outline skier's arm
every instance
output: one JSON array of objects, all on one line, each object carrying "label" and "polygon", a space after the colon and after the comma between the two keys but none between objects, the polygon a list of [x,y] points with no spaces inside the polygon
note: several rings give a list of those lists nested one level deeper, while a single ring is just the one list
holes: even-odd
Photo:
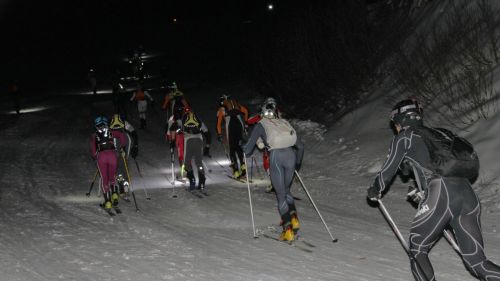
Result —
[{"label": "skier's arm", "polygon": [[297,140],[295,144],[296,152],[295,150],[296,160],[295,164],[296,170],[299,170],[302,162],[304,151],[304,145],[302,141],[297,137]]},{"label": "skier's arm", "polygon": [[403,160],[407,152],[407,145],[410,143],[404,131],[399,134],[393,138],[390,148],[388,157],[381,169],[378,173],[374,181],[373,188],[380,194],[387,188],[390,183],[392,179],[396,174],[399,166]]},{"label": "skier's arm", "polygon": [[166,110],[172,98],[171,95],[167,94],[165,97],[162,107],[162,109]]},{"label": "skier's arm", "polygon": [[266,140],[266,136],[264,128],[259,122],[254,128],[251,133],[250,137],[245,145],[243,145],[243,152],[247,155],[251,155],[256,145],[257,140],[260,138],[263,140]]},{"label": "skier's arm", "polygon": [[216,128],[217,132],[217,135],[221,135],[222,133],[222,123],[224,119],[225,115],[225,112],[223,107],[220,107],[217,113],[217,124]]},{"label": "skier's arm", "polygon": [[144,91],[146,97],[152,102],[154,101],[152,97],[149,93],[148,91]]},{"label": "skier's arm", "polygon": [[240,111],[242,112],[244,117],[244,121],[247,122],[248,118],[248,109],[244,106],[241,105],[240,107]]}]

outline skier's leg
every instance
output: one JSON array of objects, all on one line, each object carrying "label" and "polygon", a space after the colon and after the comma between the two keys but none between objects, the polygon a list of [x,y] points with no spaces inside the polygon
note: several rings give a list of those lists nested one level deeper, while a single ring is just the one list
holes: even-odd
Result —
[{"label": "skier's leg", "polygon": [[413,220],[410,232],[410,250],[414,259],[411,260],[411,267],[412,273],[416,281],[420,281],[427,280],[431,281],[435,280],[433,268],[428,257],[428,253],[434,244],[441,236],[443,231],[448,225],[451,218],[451,214],[449,208],[449,195],[440,177],[431,181],[428,187],[426,198],[420,204],[417,214]]},{"label": "skier's leg", "polygon": [[451,224],[455,237],[460,249],[466,267],[473,273],[482,280],[500,280],[500,267],[487,259],[484,253],[483,239],[481,231],[480,220],[481,207],[478,199],[471,187],[468,181],[464,180],[456,184],[458,192],[462,198],[463,202],[458,208],[453,208],[460,212],[452,219]]},{"label": "skier's leg", "polygon": [[284,159],[283,163],[284,169],[284,180],[286,196],[286,200],[288,205],[289,211],[291,218],[292,229],[296,232],[300,229],[300,224],[298,218],[297,211],[295,205],[293,196],[290,191],[291,186],[295,175],[295,154],[292,149],[288,149],[283,151],[283,155]]}]

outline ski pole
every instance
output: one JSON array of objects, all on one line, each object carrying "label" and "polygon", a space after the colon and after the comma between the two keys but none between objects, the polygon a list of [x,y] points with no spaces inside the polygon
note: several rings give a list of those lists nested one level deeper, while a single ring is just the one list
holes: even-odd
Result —
[{"label": "ski pole", "polygon": [[151,198],[147,192],[145,187],[144,185],[144,181],[141,171],[139,167],[138,161],[134,158],[134,161],[136,165],[139,175],[141,178],[143,185],[143,189],[146,196],[147,201],[148,200],[151,200]]},{"label": "ski pole", "polygon": [[87,197],[89,197],[93,188],[95,182],[97,178],[99,172],[98,168],[95,174],[92,182],[90,186],[89,190],[86,194]]},{"label": "ski pole", "polygon": [[177,198],[175,182],[175,178],[174,163],[174,151],[173,147],[170,148],[171,158],[171,166],[172,182],[171,182],[173,186],[172,195],[173,198]]},{"label": "ski pole", "polygon": [[425,281],[429,281],[429,280],[419,263],[411,252],[407,244],[398,228],[382,202],[381,199],[378,199],[378,206],[384,217],[389,224],[407,254],[411,261],[413,261],[416,267],[420,270],[422,274],[418,275]]},{"label": "ski pole", "polygon": [[[258,238],[258,235],[257,237],[256,233],[254,218],[253,211],[253,207],[251,195],[250,185],[249,180],[249,176],[247,172],[246,174],[247,184],[249,201],[250,209],[252,224],[253,232],[253,236],[254,238]],[[247,159],[245,154],[243,153],[245,165],[247,166]]]},{"label": "ski pole", "polygon": [[307,189],[298,172],[295,169],[295,174],[299,180],[303,188],[309,199],[316,211],[324,225],[331,238],[333,243],[339,242],[338,241],[338,239],[333,237],[333,236],[328,227],[325,221],[319,211],[317,207]]},{"label": "ski pole", "polygon": [[136,212],[140,210],[139,209],[137,205],[136,199],[134,191],[132,187],[132,184],[130,175],[127,162],[123,154],[122,156],[122,160],[123,158],[125,168],[129,182],[129,187],[133,197],[134,203],[136,208]]}]

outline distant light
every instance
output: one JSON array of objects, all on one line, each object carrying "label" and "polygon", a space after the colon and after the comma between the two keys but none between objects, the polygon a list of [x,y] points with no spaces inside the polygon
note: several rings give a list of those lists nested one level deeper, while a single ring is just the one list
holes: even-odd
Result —
[{"label": "distant light", "polygon": [[267,10],[271,10],[270,11],[274,9],[274,5],[272,4],[268,4],[267,8],[269,9]]},{"label": "distant light", "polygon": [[[20,109],[20,113],[24,113],[23,114],[27,113],[31,113],[43,111],[49,109],[49,107],[47,106],[40,106],[38,107],[26,108],[22,108]],[[17,112],[15,111],[10,111],[6,113],[9,114],[17,114]]]},{"label": "distant light", "polygon": [[175,18],[172,19],[173,23],[177,23],[177,19]]}]

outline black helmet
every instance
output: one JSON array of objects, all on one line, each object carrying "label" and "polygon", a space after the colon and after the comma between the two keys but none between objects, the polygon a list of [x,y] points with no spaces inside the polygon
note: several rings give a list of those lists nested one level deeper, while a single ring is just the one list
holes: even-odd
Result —
[{"label": "black helmet", "polygon": [[416,99],[410,98],[411,99],[406,99],[399,102],[394,106],[391,112],[391,120],[394,124],[398,124],[402,126],[402,127],[406,127],[418,125],[422,125],[422,120],[423,110],[421,106]]}]

